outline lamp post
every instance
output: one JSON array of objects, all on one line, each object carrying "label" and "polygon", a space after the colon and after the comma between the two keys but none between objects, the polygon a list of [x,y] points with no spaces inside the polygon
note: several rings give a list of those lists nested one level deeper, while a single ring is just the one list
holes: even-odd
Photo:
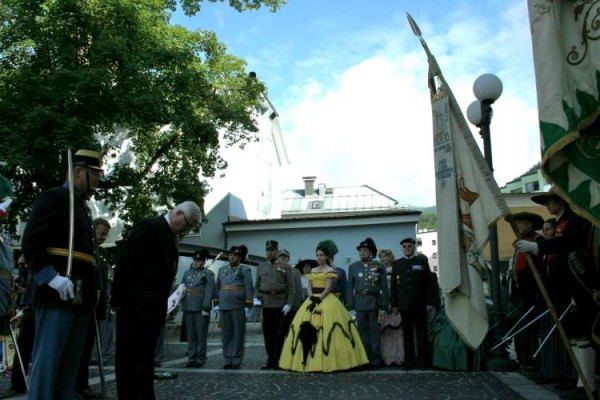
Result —
[{"label": "lamp post", "polygon": [[[467,117],[469,121],[480,129],[480,134],[483,140],[484,148],[484,156],[493,175],[493,167],[490,131],[490,127],[493,111],[491,105],[499,98],[502,93],[503,88],[501,80],[496,76],[492,74],[483,74],[476,79],[473,85],[473,91],[477,100],[470,104],[467,110]],[[503,312],[501,300],[499,259],[497,227],[494,223],[490,228],[489,236],[491,265],[492,265],[491,280],[491,288],[494,304],[492,321],[497,324]],[[498,333],[499,326],[495,330]]]}]

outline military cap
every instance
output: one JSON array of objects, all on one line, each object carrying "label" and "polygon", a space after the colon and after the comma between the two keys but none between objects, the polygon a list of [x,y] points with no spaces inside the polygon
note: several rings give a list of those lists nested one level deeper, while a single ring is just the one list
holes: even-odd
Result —
[{"label": "military cap", "polygon": [[290,253],[287,249],[284,249],[280,250],[278,255],[280,256],[283,255],[288,257],[288,258],[290,257]]},{"label": "military cap", "polygon": [[209,250],[205,248],[202,248],[195,251],[193,257],[194,261],[204,261],[208,258],[209,254]]},{"label": "military cap", "polygon": [[243,261],[246,258],[248,251],[247,247],[244,245],[240,245],[238,246],[232,246],[229,251],[230,254],[236,254],[240,256]]},{"label": "military cap", "polygon": [[84,149],[79,149],[75,154],[73,162],[74,166],[82,166],[90,168],[99,171],[103,171],[102,166],[102,159],[103,157],[101,153],[97,151]]},{"label": "military cap", "polygon": [[415,245],[416,244],[416,240],[414,238],[408,237],[404,239],[400,242],[400,245],[407,243]]},{"label": "military cap", "polygon": [[541,205],[545,205],[545,204],[548,200],[553,199],[559,200],[563,202],[565,202],[561,197],[556,194],[552,188],[547,192],[541,193],[535,195],[531,197],[531,200],[536,203]]},{"label": "military cap", "polygon": [[[521,212],[512,214],[512,219],[516,221],[517,220],[523,220],[531,222],[532,226],[534,230],[539,230],[543,228],[544,220],[541,216],[530,212]],[[508,220],[511,216],[506,216],[505,219]]]},{"label": "military cap", "polygon": [[278,249],[278,242],[274,240],[267,240],[265,245],[265,249],[267,250],[272,249]]},{"label": "military cap", "polygon": [[373,256],[377,253],[377,248],[373,239],[369,237],[367,237],[367,238],[360,242],[356,249],[358,250],[361,248],[366,248],[370,250]]}]

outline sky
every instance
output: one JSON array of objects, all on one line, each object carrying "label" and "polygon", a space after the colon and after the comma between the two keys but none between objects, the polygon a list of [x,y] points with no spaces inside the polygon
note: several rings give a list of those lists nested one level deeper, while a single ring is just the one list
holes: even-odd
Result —
[{"label": "sky", "polygon": [[[276,14],[265,10],[240,13],[224,4],[204,3],[200,13],[190,18],[176,12],[171,22],[188,28],[214,31],[232,54],[247,60],[247,71],[255,71],[268,88],[268,97],[278,111],[290,164],[286,189],[303,187],[302,176],[313,175],[328,187],[367,185],[396,199],[401,205],[430,206],[436,203],[433,159],[431,106],[427,84],[427,57],[407,22],[406,13],[410,13],[419,26],[463,112],[475,99],[472,89],[473,81],[483,73],[493,73],[502,80],[504,89],[501,97],[494,103],[491,130],[494,173],[500,187],[520,176],[540,160],[535,81],[526,1],[521,0],[289,0]],[[470,126],[482,150],[483,144],[476,127]]]}]

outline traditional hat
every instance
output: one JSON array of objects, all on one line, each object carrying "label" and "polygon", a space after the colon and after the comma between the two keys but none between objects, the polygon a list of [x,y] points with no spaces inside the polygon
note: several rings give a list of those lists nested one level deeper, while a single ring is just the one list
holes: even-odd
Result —
[{"label": "traditional hat", "polygon": [[531,197],[531,200],[536,203],[541,205],[545,205],[546,202],[551,199],[557,199],[561,201],[566,203],[561,197],[556,194],[552,188],[547,192],[538,194]]},{"label": "traditional hat", "polygon": [[324,240],[320,242],[319,242],[317,246],[316,250],[321,250],[325,252],[327,256],[333,257],[338,252],[338,248],[332,240]]},{"label": "traditional hat", "polygon": [[[544,220],[541,216],[530,212],[519,212],[512,215],[513,220],[523,220],[531,222],[534,230],[539,230],[543,228]],[[509,216],[504,219],[508,220]]]},{"label": "traditional hat", "polygon": [[406,243],[409,243],[414,245],[416,244],[416,240],[414,238],[408,237],[400,241],[400,245],[402,245]]},{"label": "traditional hat", "polygon": [[229,251],[230,254],[237,254],[241,256],[242,261],[246,258],[248,251],[247,247],[244,245],[240,245],[238,246],[232,246]]},{"label": "traditional hat", "polygon": [[301,271],[302,271],[302,267],[307,264],[308,264],[313,268],[318,266],[318,262],[316,260],[312,259],[303,259],[305,260],[300,260],[296,265],[295,267]]},{"label": "traditional hat", "polygon": [[278,249],[278,242],[274,240],[267,240],[265,245],[265,249],[267,250],[272,249]]},{"label": "traditional hat", "polygon": [[366,248],[370,250],[372,255],[376,255],[377,253],[377,248],[373,239],[369,237],[368,237],[361,242],[360,242],[356,249],[358,250],[361,248]]},{"label": "traditional hat", "polygon": [[195,251],[193,257],[194,261],[204,261],[208,258],[209,254],[209,250],[205,248],[202,248]]},{"label": "traditional hat", "polygon": [[84,166],[99,171],[103,171],[102,166],[102,159],[103,157],[101,153],[97,151],[84,149],[79,149],[75,154],[73,162],[74,166]]},{"label": "traditional hat", "polygon": [[287,249],[284,249],[280,250],[278,255],[280,256],[283,255],[287,256],[289,259],[290,255],[290,253]]}]

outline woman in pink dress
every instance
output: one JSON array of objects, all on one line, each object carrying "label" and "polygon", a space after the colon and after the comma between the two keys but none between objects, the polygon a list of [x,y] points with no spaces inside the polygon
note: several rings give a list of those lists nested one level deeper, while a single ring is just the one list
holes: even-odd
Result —
[{"label": "woman in pink dress", "polygon": [[[382,336],[381,340],[382,354],[383,362],[388,366],[394,365],[399,366],[404,363],[404,346],[401,322],[402,322],[400,312],[392,312],[389,309],[381,321],[381,332]],[[382,264],[386,267],[388,286],[390,285],[392,266],[394,259],[394,255],[390,249],[380,249],[378,255]]]}]

